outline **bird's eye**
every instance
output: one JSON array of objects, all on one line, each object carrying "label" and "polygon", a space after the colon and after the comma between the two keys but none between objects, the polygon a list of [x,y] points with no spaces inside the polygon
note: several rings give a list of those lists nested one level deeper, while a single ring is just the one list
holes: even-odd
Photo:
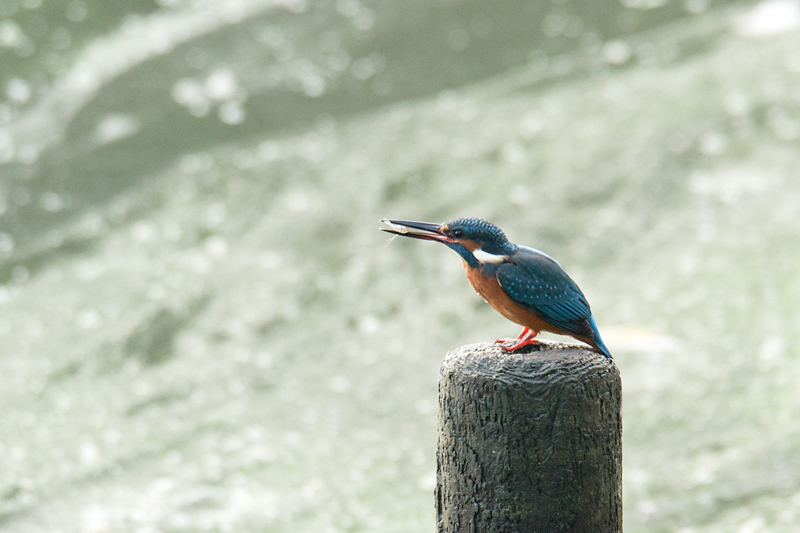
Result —
[{"label": "bird's eye", "polygon": [[463,237],[463,231],[464,230],[456,228],[458,229],[454,229],[452,232],[453,237],[458,239]]}]

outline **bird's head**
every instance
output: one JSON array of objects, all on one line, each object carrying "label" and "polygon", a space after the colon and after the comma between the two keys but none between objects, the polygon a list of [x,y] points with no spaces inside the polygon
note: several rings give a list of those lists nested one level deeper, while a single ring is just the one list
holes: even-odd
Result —
[{"label": "bird's head", "polygon": [[[390,227],[381,230],[397,235],[440,242],[457,252],[470,266],[475,267],[483,264],[503,262],[512,253],[516,250],[516,246],[509,242],[502,230],[490,222],[476,218],[459,218],[441,224],[387,219],[381,220]],[[411,230],[423,230],[415,233]]]}]

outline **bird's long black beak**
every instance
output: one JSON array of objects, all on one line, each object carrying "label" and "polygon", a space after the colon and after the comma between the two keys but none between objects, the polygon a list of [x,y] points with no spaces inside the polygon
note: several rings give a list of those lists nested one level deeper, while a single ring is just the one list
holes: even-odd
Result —
[{"label": "bird's long black beak", "polygon": [[[380,228],[381,230],[392,234],[424,240],[428,240],[445,243],[454,242],[446,235],[442,229],[442,224],[422,222],[385,219],[380,221],[390,226],[387,228]],[[411,232],[414,229],[423,231],[428,233]]]}]

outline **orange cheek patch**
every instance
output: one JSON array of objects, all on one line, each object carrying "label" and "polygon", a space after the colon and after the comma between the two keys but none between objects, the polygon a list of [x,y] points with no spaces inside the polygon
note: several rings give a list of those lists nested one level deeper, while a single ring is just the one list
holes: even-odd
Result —
[{"label": "orange cheek patch", "polygon": [[458,242],[464,246],[471,252],[473,252],[481,247],[477,242],[469,240],[458,240]]}]

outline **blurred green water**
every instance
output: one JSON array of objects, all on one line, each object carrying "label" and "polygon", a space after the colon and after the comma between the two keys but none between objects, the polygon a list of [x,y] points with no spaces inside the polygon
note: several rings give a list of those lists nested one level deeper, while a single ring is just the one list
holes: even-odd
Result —
[{"label": "blurred green water", "polygon": [[436,220],[469,214],[494,220],[516,241],[543,249],[560,260],[586,291],[624,380],[624,488],[626,531],[794,531],[800,515],[800,469],[797,377],[798,219],[797,141],[800,137],[800,5],[786,0],[759,4],[608,2],[205,2],[51,3],[25,0],[0,2],[0,281],[0,380],[0,530],[9,531],[432,531],[437,370],[444,352],[458,345],[517,333],[473,294],[453,253],[423,243],[391,242],[375,230],[384,216]]}]

